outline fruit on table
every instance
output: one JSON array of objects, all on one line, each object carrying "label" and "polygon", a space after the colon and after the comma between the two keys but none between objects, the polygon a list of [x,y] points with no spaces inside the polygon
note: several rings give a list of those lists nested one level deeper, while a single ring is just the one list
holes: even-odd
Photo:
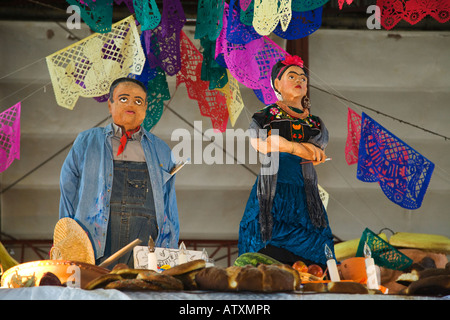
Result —
[{"label": "fruit on table", "polygon": [[308,267],[308,273],[320,278],[323,276],[323,270],[320,266],[316,264],[313,264]]},{"label": "fruit on table", "polygon": [[299,260],[294,263],[292,267],[298,271],[298,272],[307,273],[308,273],[308,267],[304,262]]},{"label": "fruit on table", "polygon": [[408,248],[412,248],[431,251],[438,252],[446,254],[450,254],[450,238],[440,235],[430,234],[416,233],[398,232],[390,236],[389,243],[395,247]]},{"label": "fruit on table", "polygon": [[235,260],[234,265],[235,266],[239,266],[252,265],[256,267],[260,264],[264,264],[268,265],[275,264],[281,264],[279,261],[268,256],[260,253],[255,253],[249,252],[241,255]]},{"label": "fruit on table", "polygon": [[0,275],[8,270],[10,268],[15,266],[19,264],[15,259],[11,257],[6,249],[0,241]]}]

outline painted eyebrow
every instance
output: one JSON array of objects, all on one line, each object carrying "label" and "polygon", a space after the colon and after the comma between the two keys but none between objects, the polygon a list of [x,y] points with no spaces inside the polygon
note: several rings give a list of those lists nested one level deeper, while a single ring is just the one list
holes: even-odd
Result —
[{"label": "painted eyebrow", "polygon": [[[129,97],[131,95],[127,94],[121,94],[120,93],[119,98],[123,96]],[[135,96],[135,98],[140,98],[138,99],[145,100],[140,96]]]},{"label": "painted eyebrow", "polygon": [[293,73],[300,76],[301,75],[307,76],[306,75],[305,73],[300,74],[294,71],[290,71],[289,73],[288,71],[288,74]]}]

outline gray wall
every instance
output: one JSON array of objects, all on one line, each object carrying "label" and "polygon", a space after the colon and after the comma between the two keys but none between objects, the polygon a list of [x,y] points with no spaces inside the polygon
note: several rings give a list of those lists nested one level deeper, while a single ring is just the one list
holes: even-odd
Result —
[{"label": "gray wall", "polygon": [[[450,194],[450,142],[430,134],[350,104],[313,88],[311,94],[313,113],[322,117],[329,129],[331,138],[326,154],[334,159],[317,167],[320,185],[330,194],[328,213],[333,233],[343,240],[359,237],[366,226],[376,232],[385,227],[396,231],[430,233],[450,236],[450,216],[447,201]],[[368,30],[354,31],[321,29],[310,36],[310,66],[311,84],[351,100],[450,137],[449,121],[450,77],[450,32],[429,32]],[[0,105],[3,110],[22,100],[21,137],[21,158],[0,176],[2,187],[6,187],[69,144],[79,132],[90,128],[108,116],[107,106],[87,98],[80,98],[74,110],[67,110],[56,104],[44,57],[75,42],[56,23],[45,23],[0,21],[0,60],[2,66],[0,76]],[[347,132],[347,106],[358,112],[364,111],[437,165],[421,208],[413,211],[403,209],[387,199],[376,184],[363,183],[356,179],[356,165],[350,166],[345,162],[344,151]],[[182,238],[223,239],[238,239],[238,228],[255,175],[244,167],[236,163],[219,165],[189,164],[177,174],[176,185]],[[38,170],[1,195],[1,231],[21,239],[51,239],[58,216],[59,194],[59,172],[68,148]],[[196,101],[189,100],[184,84],[175,93],[175,77],[167,77],[173,97],[170,106],[191,124],[201,120],[203,131],[211,128],[210,120],[201,116]],[[171,133],[178,128],[185,128],[193,134],[193,129],[168,109],[153,131],[172,147],[179,142],[171,140]],[[251,115],[263,106],[249,89],[241,86],[245,108],[233,129],[247,129]],[[91,32],[84,27],[73,32],[82,39]],[[186,27],[184,31],[192,38],[194,29]],[[51,29],[55,35],[49,39],[46,32]],[[258,165],[249,165],[250,169],[257,173]],[[284,41],[276,39],[282,46]],[[199,41],[193,41],[199,47]]]}]

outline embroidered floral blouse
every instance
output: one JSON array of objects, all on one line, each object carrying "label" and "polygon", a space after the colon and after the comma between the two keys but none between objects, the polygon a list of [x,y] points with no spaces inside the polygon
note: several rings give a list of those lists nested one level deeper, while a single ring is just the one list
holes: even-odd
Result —
[{"label": "embroidered floral blouse", "polygon": [[[310,115],[304,119],[293,118],[278,106],[275,104],[267,106],[253,115],[253,120],[250,129],[257,130],[250,134],[253,137],[263,137],[271,135],[273,129],[277,129],[279,135],[290,141],[299,142],[306,142],[309,138],[318,134],[321,129],[321,123],[320,118],[313,115]],[[292,108],[295,112],[302,113],[302,111],[296,108]],[[260,130],[261,129],[265,129],[262,136]]]}]

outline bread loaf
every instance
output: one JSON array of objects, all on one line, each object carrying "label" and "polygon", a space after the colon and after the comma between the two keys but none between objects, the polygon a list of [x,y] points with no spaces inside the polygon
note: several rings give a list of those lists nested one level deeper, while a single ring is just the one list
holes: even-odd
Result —
[{"label": "bread loaf", "polygon": [[149,282],[139,279],[122,279],[124,280],[120,280],[112,282],[106,285],[105,289],[114,289],[124,291],[132,290],[133,291],[145,290],[158,291],[162,291],[165,289],[164,288],[157,284]]},{"label": "bread loaf", "polygon": [[128,269],[130,268],[127,264],[123,263],[119,263],[117,264],[113,267],[112,271],[114,271],[122,269]]},{"label": "bread loaf", "polygon": [[195,280],[195,275],[201,270],[194,270],[190,272],[189,272],[179,275],[174,275],[173,277],[181,281],[183,285],[184,290],[197,290],[198,288],[197,284]]},{"label": "bread loaf", "polygon": [[299,275],[294,276],[295,270],[291,270],[287,267],[281,267],[278,265],[262,265],[256,267],[249,265],[243,267],[233,266],[226,268],[213,267],[204,269],[198,272],[195,277],[195,280],[199,289],[204,290],[227,291],[242,291],[265,292],[292,291],[297,289],[300,285]]},{"label": "bread loaf", "polygon": [[327,284],[320,282],[308,282],[303,285],[303,291],[306,292],[316,292],[323,293],[327,292]]},{"label": "bread loaf", "polygon": [[450,295],[450,275],[439,275],[435,276],[431,276],[423,278],[413,282],[406,288],[405,293],[409,295],[415,295],[438,296],[443,296]]},{"label": "bread loaf", "polygon": [[155,284],[161,287],[165,290],[183,290],[183,284],[180,280],[175,278],[175,277],[168,275],[162,274],[148,270],[150,271],[146,271],[139,273],[136,279],[141,280]]},{"label": "bread loaf", "polygon": [[329,282],[327,286],[328,292],[333,293],[339,293],[358,294],[368,294],[369,292],[366,286],[362,284],[355,282]]},{"label": "bread loaf", "polygon": [[136,269],[126,268],[128,269],[120,268],[116,268],[118,269],[114,269],[109,273],[112,274],[116,274],[120,276],[124,279],[135,279],[139,273],[143,271],[142,269]]},{"label": "bread loaf", "polygon": [[426,269],[422,271],[419,272],[419,279],[421,279],[433,276],[447,275],[450,276],[450,271],[449,269],[439,268],[429,268],[431,269]]},{"label": "bread loaf", "polygon": [[233,291],[237,290],[238,284],[236,280],[240,271],[241,271],[242,267],[236,266],[230,266],[225,269],[228,277],[228,284],[229,290]]},{"label": "bread loaf", "polygon": [[450,269],[438,268],[428,268],[430,269],[425,269],[421,271],[412,270],[410,273],[404,273],[399,276],[396,281],[396,282],[406,286],[408,286],[413,282],[429,277],[444,275],[450,276]]},{"label": "bread loaf", "polygon": [[166,270],[162,271],[162,273],[167,275],[176,276],[184,274],[192,271],[201,269],[205,268],[206,264],[204,259],[199,259],[197,260],[189,261],[189,262],[178,265],[175,266]]},{"label": "bread loaf", "polygon": [[212,267],[208,268],[205,268],[199,271],[195,276],[195,280],[199,289],[202,290],[229,291],[231,291],[228,280],[228,275],[226,270],[222,268],[216,267]]},{"label": "bread loaf", "polygon": [[109,283],[116,281],[123,280],[123,279],[120,275],[114,274],[109,273],[109,274],[102,275],[95,279],[94,279],[87,284],[85,288],[87,290],[92,290],[101,288],[105,288]]},{"label": "bread loaf", "polygon": [[264,292],[263,283],[263,273],[260,268],[256,268],[252,266],[248,265],[243,267],[242,267],[237,276],[236,280],[237,284],[237,289],[240,291]]},{"label": "bread loaf", "polygon": [[278,267],[274,265],[261,265],[257,267],[262,271],[263,275],[263,291],[266,292],[292,291],[294,287],[294,279],[293,275],[289,272]]},{"label": "bread loaf", "polygon": [[289,265],[285,264],[281,264],[277,265],[272,265],[274,266],[282,269],[291,273],[294,278],[294,281],[293,286],[294,284],[293,290],[299,290],[301,286],[301,278],[300,273]]}]

